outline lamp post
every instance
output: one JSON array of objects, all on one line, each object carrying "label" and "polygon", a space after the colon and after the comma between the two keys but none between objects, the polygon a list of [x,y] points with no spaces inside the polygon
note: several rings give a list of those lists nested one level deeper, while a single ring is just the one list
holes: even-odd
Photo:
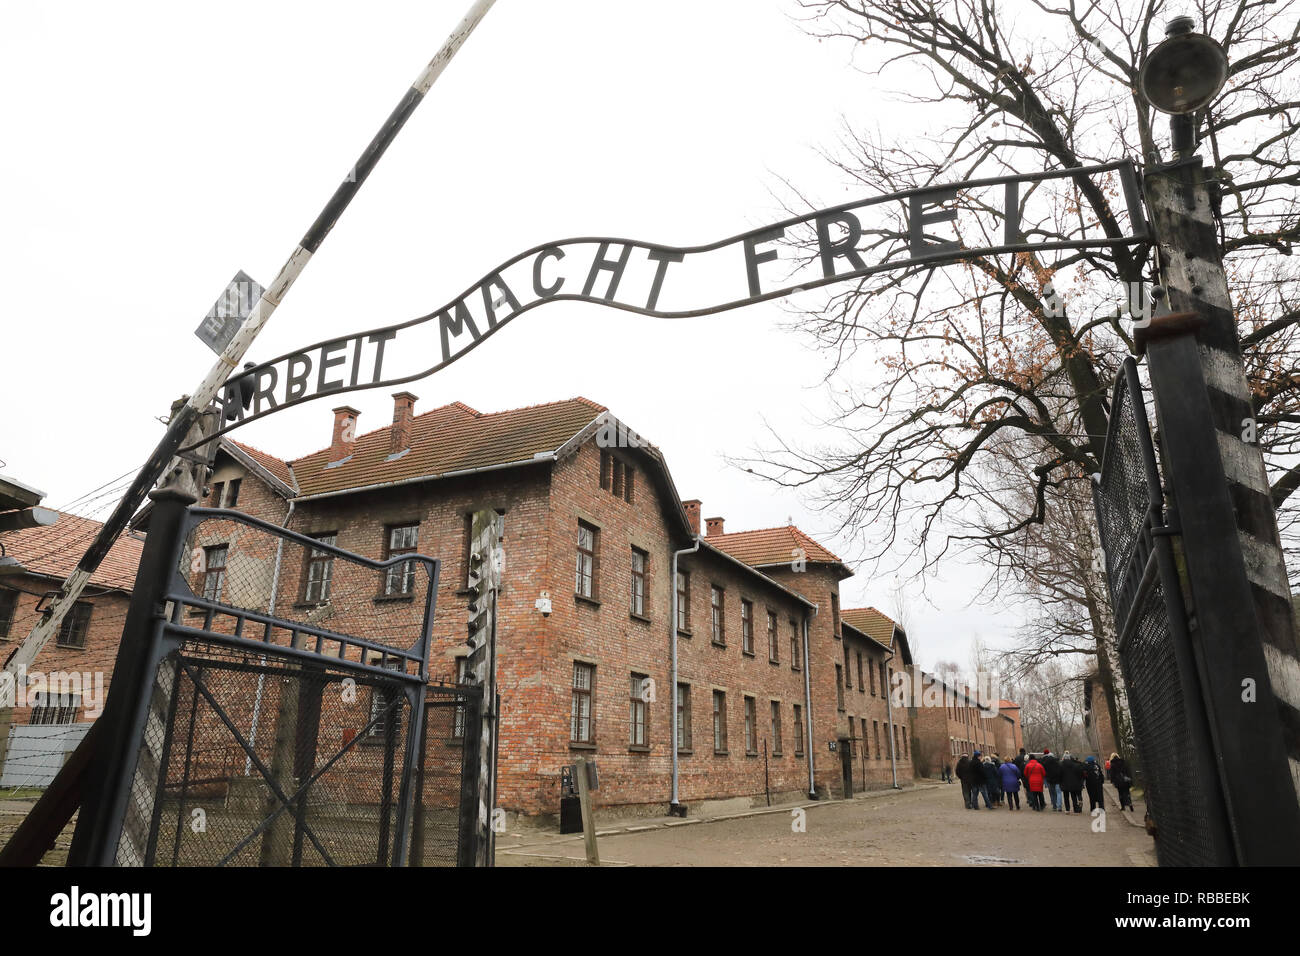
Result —
[{"label": "lamp post", "polygon": [[1285,726],[1300,726],[1297,674],[1300,667],[1286,571],[1268,477],[1256,435],[1252,395],[1248,387],[1217,227],[1218,183],[1197,155],[1198,114],[1206,114],[1231,73],[1225,52],[1212,38],[1195,32],[1192,19],[1182,16],[1167,23],[1167,37],[1146,58],[1139,71],[1139,91],[1150,107],[1169,115],[1173,161],[1147,165],[1144,186],[1158,253],[1157,273],[1163,294],[1156,317],[1135,335],[1139,353],[1146,351],[1159,424],[1165,488],[1184,592],[1189,595],[1190,632],[1211,732],[1217,774],[1230,816],[1237,863],[1296,862],[1296,849],[1282,850],[1279,844],[1293,839],[1300,848],[1299,778],[1289,768],[1300,764],[1300,740],[1283,735]]}]

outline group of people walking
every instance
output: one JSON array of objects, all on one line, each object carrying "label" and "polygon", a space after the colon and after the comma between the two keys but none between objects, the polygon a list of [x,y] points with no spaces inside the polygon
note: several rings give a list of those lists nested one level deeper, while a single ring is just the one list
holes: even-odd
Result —
[{"label": "group of people walking", "polygon": [[[978,810],[981,797],[987,810],[1005,805],[1009,811],[1021,809],[1020,790],[1024,783],[1028,807],[1038,811],[1045,810],[1048,795],[1054,811],[1082,813],[1082,794],[1087,791],[1090,812],[1104,805],[1104,782],[1108,777],[1118,792],[1122,807],[1133,809],[1131,797],[1132,777],[1126,761],[1113,752],[1103,768],[1092,755],[1080,761],[1067,750],[1059,758],[1046,747],[1041,755],[1031,754],[1021,747],[1018,756],[1002,758],[997,753],[985,754],[977,750],[971,755],[962,752],[955,765],[956,776],[962,787],[965,809]],[[944,780],[952,782],[953,768],[945,763],[943,770]]]}]

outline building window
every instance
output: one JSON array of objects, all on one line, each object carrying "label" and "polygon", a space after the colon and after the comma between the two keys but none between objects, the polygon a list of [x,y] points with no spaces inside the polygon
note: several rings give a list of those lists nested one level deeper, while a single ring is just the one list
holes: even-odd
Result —
[{"label": "building window", "polygon": [[623,497],[626,502],[632,503],[634,499],[635,469],[629,464],[625,469],[625,477],[624,482]]},{"label": "building window", "polygon": [[85,601],[78,601],[64,617],[64,623],[60,624],[58,645],[62,648],[86,648],[86,632],[90,630],[90,614],[94,606]]},{"label": "building window", "polygon": [[753,657],[754,652],[753,641],[753,605],[751,601],[742,599],[741,604],[742,648],[742,652]]},{"label": "building window", "polygon": [[876,688],[877,684],[876,679],[876,670],[874,666],[869,665],[868,669],[869,673],[870,695],[875,696],[876,694]]},{"label": "building window", "polygon": [[743,698],[744,714],[744,724],[746,753],[752,755],[757,753],[756,706],[756,700],[752,697],[747,696]]},{"label": "building window", "polygon": [[216,482],[211,487],[210,496],[212,507],[221,508],[222,499],[224,492],[224,482]]},{"label": "building window", "polygon": [[791,668],[794,670],[799,670],[801,666],[801,644],[798,626],[797,622],[790,620],[790,629]]},{"label": "building window", "polygon": [[884,661],[880,661],[879,664],[880,692],[880,697],[887,697],[886,667]]},{"label": "building window", "polygon": [[867,722],[867,718],[861,718],[861,733],[863,757],[866,759],[870,758],[870,742],[868,737]]},{"label": "building window", "polygon": [[[453,728],[452,735],[453,739],[463,739],[465,734],[467,709],[463,698],[457,698],[461,701],[456,705],[453,716]],[[469,683],[470,679],[469,668],[469,658],[463,656],[456,658],[456,684],[461,685]]]},{"label": "building window", "polygon": [[575,661],[573,671],[572,696],[571,743],[594,744],[594,722],[593,711],[595,665]]},{"label": "building window", "polygon": [[10,589],[0,589],[0,640],[9,638],[17,606],[18,592]]},{"label": "building window", "polygon": [[633,673],[630,678],[629,746],[642,747],[647,746],[647,711],[646,690],[648,686],[648,679],[646,675]]},{"label": "building window", "polygon": [[875,743],[876,757],[878,760],[882,758],[879,725],[878,721],[873,720],[873,734]]},{"label": "building window", "polygon": [[838,638],[842,636],[841,620],[838,594],[833,592],[830,599],[831,603],[833,630],[834,636]]},{"label": "building window", "polygon": [[[378,685],[372,688],[370,703],[369,720],[372,724],[368,736],[372,738],[385,736],[388,730],[390,717],[400,717],[401,709],[399,702],[403,700],[403,696],[397,688],[390,685]],[[399,659],[385,661],[382,666],[387,670],[404,671],[404,662]]]},{"label": "building window", "polygon": [[676,586],[677,592],[677,628],[681,631],[690,631],[690,576],[688,572],[678,570]]},{"label": "building window", "polygon": [[908,740],[906,726],[901,727],[902,745],[903,755],[905,759],[910,759]]},{"label": "building window", "polygon": [[30,725],[66,725],[74,723],[80,704],[80,695],[73,693],[36,692],[33,696],[34,700],[30,715]]},{"label": "building window", "polygon": [[716,645],[725,646],[725,593],[723,589],[714,585],[711,589],[711,614],[712,642]]},{"label": "building window", "polygon": [[611,492],[617,497],[622,497],[624,492],[624,483],[625,465],[621,460],[615,457],[613,461],[613,471]]},{"label": "building window", "polygon": [[631,548],[631,601],[630,608],[631,614],[641,617],[646,617],[647,571],[648,561],[648,554],[636,548]]},{"label": "building window", "polygon": [[691,732],[691,703],[690,688],[688,684],[678,683],[676,690],[676,706],[677,738],[678,750],[688,752],[692,749]]},{"label": "building window", "polygon": [[856,653],[857,672],[858,680],[858,688],[859,692],[864,691],[863,657],[860,651]]},{"label": "building window", "polygon": [[793,707],[793,714],[795,741],[795,756],[802,756],[804,751],[804,741],[802,711],[802,706],[796,703]]},{"label": "building window", "polygon": [[713,707],[713,723],[714,753],[724,755],[727,751],[726,696],[725,692],[716,690],[712,693]]},{"label": "building window", "polygon": [[771,701],[770,705],[771,713],[771,734],[773,745],[773,755],[780,755],[782,751],[781,704],[777,701]]},{"label": "building window", "polygon": [[844,668],[843,666],[845,688],[852,689],[852,672],[850,654],[849,648],[845,645],[844,650]]},{"label": "building window", "polygon": [[600,462],[600,486],[602,490],[610,491],[613,495],[631,503],[634,498],[635,471],[632,465],[626,463],[611,451],[602,451]]},{"label": "building window", "polygon": [[242,479],[233,479],[228,482],[226,490],[226,501],[224,506],[227,508],[234,508],[237,504],[240,490],[242,483]]},{"label": "building window", "polygon": [[[330,552],[311,548],[308,552],[304,595],[303,599],[305,603],[325,603],[329,601],[334,555]],[[323,544],[332,546],[336,544],[337,534],[333,532],[312,536]]]},{"label": "building window", "polygon": [[845,709],[844,687],[843,674],[843,666],[837,662],[835,669],[837,696],[837,706],[840,711]]},{"label": "building window", "polygon": [[579,522],[578,531],[575,593],[579,596],[593,600],[597,599],[598,591],[597,571],[599,530],[583,522]]},{"label": "building window", "polygon": [[228,545],[221,545],[204,548],[204,566],[202,590],[202,597],[212,601],[220,601],[223,590],[226,571],[228,549]]},{"label": "building window", "polygon": [[[385,559],[405,554],[415,553],[418,545],[418,523],[413,523],[387,527]],[[414,561],[404,561],[389,567],[386,572],[384,586],[384,596],[399,596],[412,595],[414,591],[416,565]]]},{"label": "building window", "polygon": [[767,615],[767,627],[769,651],[769,661],[773,663],[779,663],[779,653],[777,629],[778,629],[777,616],[775,613],[769,611]]}]

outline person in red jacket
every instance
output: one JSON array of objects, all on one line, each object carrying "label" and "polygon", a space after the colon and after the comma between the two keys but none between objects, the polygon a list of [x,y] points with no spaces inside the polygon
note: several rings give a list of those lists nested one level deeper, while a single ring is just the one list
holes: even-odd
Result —
[{"label": "person in red jacket", "polygon": [[1042,764],[1035,758],[1031,757],[1025,765],[1023,773],[1029,793],[1030,804],[1036,810],[1044,809],[1043,789],[1046,772]]}]

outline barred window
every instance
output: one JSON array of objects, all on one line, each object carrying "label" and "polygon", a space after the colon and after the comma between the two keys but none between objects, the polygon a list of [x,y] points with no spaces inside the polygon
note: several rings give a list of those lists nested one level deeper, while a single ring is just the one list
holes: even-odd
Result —
[{"label": "barred window", "polygon": [[[324,603],[329,602],[334,558],[331,552],[310,548],[307,557],[307,568],[303,601],[309,603]],[[312,536],[323,544],[332,546],[336,544],[337,534],[332,532]]]},{"label": "barred window", "polygon": [[574,662],[571,702],[571,743],[594,743],[594,729],[593,708],[595,665],[580,662]]},{"label": "barred window", "polygon": [[0,589],[0,640],[9,638],[17,606],[18,592],[10,589]]},{"label": "barred window", "polygon": [[715,585],[711,589],[711,614],[712,640],[714,644],[725,645],[725,593],[723,589]]},{"label": "barred window", "polygon": [[714,752],[720,754],[727,753],[726,692],[715,690],[712,695],[713,703],[713,720]]},{"label": "barred window", "polygon": [[224,585],[227,561],[228,545],[220,545],[204,548],[205,561],[202,593],[204,598],[214,601],[220,601]]},{"label": "barred window", "polygon": [[[391,721],[395,732],[400,721],[402,695],[399,689],[391,689],[386,685],[376,685],[371,692],[368,723],[372,722],[368,736],[372,738],[387,736]],[[385,660],[382,666],[387,670],[404,671],[404,662],[400,659]],[[371,662],[378,663],[378,658]]]},{"label": "barred window", "polygon": [[690,572],[678,571],[676,584],[677,596],[677,629],[683,631],[690,631]]},{"label": "barred window", "polygon": [[678,751],[688,751],[692,750],[691,727],[691,706],[690,685],[682,683],[678,683],[676,693],[676,711]]},{"label": "barred window", "polygon": [[30,715],[30,725],[65,725],[74,723],[77,712],[80,706],[80,695],[73,693],[36,692],[33,696],[34,700]]},{"label": "barred window", "polygon": [[92,615],[93,605],[87,602],[76,602],[63,619],[56,644],[63,647],[85,649],[89,624]]},{"label": "barred window", "polygon": [[631,603],[630,610],[632,614],[642,617],[646,616],[647,571],[648,559],[648,554],[640,549],[631,548]]},{"label": "barred window", "polygon": [[597,546],[599,533],[596,528],[580,521],[578,529],[575,593],[585,598],[596,599],[598,594],[597,570],[598,550]]},{"label": "barred window", "polygon": [[629,746],[647,746],[647,713],[648,707],[646,699],[647,675],[632,673],[630,678],[629,721]]},{"label": "barred window", "polygon": [[[387,530],[385,558],[390,558],[404,554],[416,553],[418,545],[418,523],[389,526]],[[414,594],[416,566],[414,561],[403,561],[388,568],[385,577],[384,596],[401,596]]]}]

